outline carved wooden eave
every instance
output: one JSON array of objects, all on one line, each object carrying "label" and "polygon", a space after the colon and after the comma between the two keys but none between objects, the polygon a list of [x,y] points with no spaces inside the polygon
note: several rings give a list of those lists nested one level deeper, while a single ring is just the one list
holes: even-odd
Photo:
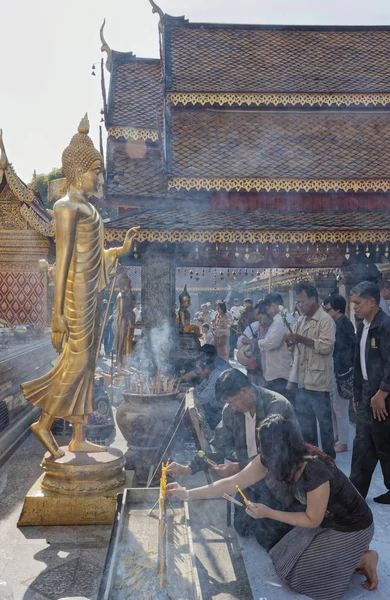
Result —
[{"label": "carved wooden eave", "polygon": [[20,212],[25,221],[37,232],[47,237],[54,237],[54,220],[44,207],[37,191],[36,173],[34,172],[33,180],[31,184],[27,186],[18,176],[13,166],[9,161],[6,153],[2,136],[2,132],[0,129],[0,189],[7,185],[11,192],[20,203]]}]

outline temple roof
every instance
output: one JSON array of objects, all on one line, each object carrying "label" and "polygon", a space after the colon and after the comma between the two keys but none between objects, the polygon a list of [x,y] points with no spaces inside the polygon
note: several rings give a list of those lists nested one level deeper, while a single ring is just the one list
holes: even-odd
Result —
[{"label": "temple roof", "polygon": [[[347,180],[368,180],[359,187],[389,189],[390,185],[390,121],[388,112],[343,112],[314,110],[306,111],[239,111],[206,109],[170,108],[170,156],[169,175],[174,178],[172,185],[185,188],[193,187],[226,188],[228,183],[225,179],[246,178],[275,180],[297,180],[298,189],[316,188],[305,180],[335,180],[333,188],[346,186],[354,189],[356,184]],[[231,189],[251,189],[250,182],[231,181]],[[278,182],[269,183],[269,188],[278,188]],[[262,189],[267,188],[267,182],[263,182]],[[205,178],[219,181],[201,181]],[[179,178],[188,179],[182,182]]]},{"label": "temple roof", "polygon": [[21,202],[20,211],[23,217],[35,231],[47,237],[54,237],[54,221],[50,212],[46,210],[43,204],[38,191],[36,190],[35,173],[33,181],[30,185],[26,185],[18,176],[12,164],[9,161],[5,149],[1,129],[0,132],[0,192],[7,185],[16,198]]},{"label": "temple roof", "polygon": [[390,219],[390,211],[366,212],[338,212],[336,217],[335,212],[287,213],[260,211],[183,210],[159,209],[150,208],[131,212],[105,222],[107,241],[124,239],[126,231],[129,227],[140,226],[140,231],[137,235],[137,241],[182,243],[189,242],[232,243],[286,243],[290,242],[309,243],[338,241],[344,243],[387,242],[389,237]]},{"label": "temple roof", "polygon": [[168,91],[191,92],[246,92],[377,93],[390,92],[390,27],[343,27],[236,25],[201,23],[188,23],[185,19],[168,19],[164,25],[166,74],[165,83]]},{"label": "temple roof", "polygon": [[131,53],[125,53],[112,51],[112,67],[108,102],[107,127],[126,127],[150,129],[157,130],[157,112],[161,105],[161,78],[160,61],[156,59],[148,59],[138,58]]},{"label": "temple roof", "polygon": [[108,196],[133,195],[146,195],[161,194],[165,192],[167,185],[163,173],[160,149],[156,143],[148,143],[148,145],[141,139],[138,144],[142,156],[139,158],[130,157],[131,150],[130,145],[137,145],[133,140],[123,141],[118,141],[108,137],[107,148],[107,182],[106,191]]}]

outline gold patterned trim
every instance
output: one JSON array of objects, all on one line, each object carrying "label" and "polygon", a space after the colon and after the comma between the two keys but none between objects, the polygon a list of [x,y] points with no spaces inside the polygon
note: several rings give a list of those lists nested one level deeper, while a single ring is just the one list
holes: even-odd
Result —
[{"label": "gold patterned trim", "polygon": [[236,105],[240,106],[247,105],[253,105],[258,106],[262,105],[285,106],[289,105],[296,106],[313,105],[326,106],[341,106],[378,105],[385,106],[390,104],[390,94],[350,94],[346,93],[328,94],[302,93],[200,93],[176,92],[169,92],[166,96],[168,102],[176,105],[180,104],[185,106],[200,104],[204,106],[205,104],[222,106],[227,105],[231,106]]},{"label": "gold patterned trim", "polygon": [[189,191],[193,189],[199,190],[204,189],[208,191],[215,190],[224,190],[229,191],[233,190],[260,191],[322,191],[352,191],[356,192],[361,191],[383,191],[385,192],[390,190],[390,179],[358,180],[350,180],[346,179],[338,180],[314,179],[280,179],[258,178],[195,178],[175,177],[168,180],[168,189],[185,190]]},{"label": "gold patterned trim", "polygon": [[53,220],[48,223],[43,220],[32,210],[25,204],[21,204],[20,211],[22,215],[25,219],[31,226],[34,230],[43,235],[49,237],[54,237],[55,233],[55,229],[54,220]]},{"label": "gold patterned trim", "polygon": [[110,127],[108,130],[108,136],[113,137],[116,139],[123,138],[126,140],[129,139],[137,140],[139,139],[155,141],[158,141],[159,137],[158,131],[154,130],[144,129],[140,129],[128,127]]},{"label": "gold patterned trim", "polygon": [[[136,241],[140,243],[145,242],[174,243],[196,243],[261,244],[273,244],[278,243],[282,244],[307,243],[313,244],[320,243],[346,244],[363,243],[390,243],[390,229],[386,230],[359,230],[353,231],[349,230],[331,231],[269,231],[250,231],[244,230],[204,231],[176,230],[172,231],[162,230],[141,230],[137,233]],[[105,242],[121,241],[125,239],[126,231],[119,229],[106,229],[105,234]]]},{"label": "gold patterned trim", "polygon": [[17,175],[11,163],[8,163],[5,172],[7,182],[11,190],[18,199],[22,202],[29,203],[33,202],[35,198],[34,191],[23,184]]}]

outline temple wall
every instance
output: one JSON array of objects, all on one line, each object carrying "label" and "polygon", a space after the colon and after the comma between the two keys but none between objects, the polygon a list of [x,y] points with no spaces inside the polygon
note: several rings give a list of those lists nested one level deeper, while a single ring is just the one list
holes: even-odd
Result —
[{"label": "temple wall", "polygon": [[47,287],[47,275],[40,273],[38,263],[39,259],[47,258],[50,246],[48,238],[32,230],[27,224],[20,211],[20,203],[7,185],[0,191],[0,318],[6,321],[9,325],[28,324],[34,324],[42,327],[46,325]]}]

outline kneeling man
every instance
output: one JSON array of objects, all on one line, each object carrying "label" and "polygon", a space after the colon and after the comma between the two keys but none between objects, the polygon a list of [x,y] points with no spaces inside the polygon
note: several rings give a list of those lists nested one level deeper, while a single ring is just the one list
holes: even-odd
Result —
[{"label": "kneeling man", "polygon": [[[279,394],[252,384],[246,375],[237,369],[231,369],[221,374],[217,382],[216,393],[220,400],[225,402],[221,421],[216,428],[211,442],[212,452],[207,454],[210,459],[220,463],[226,458],[234,461],[229,464],[219,464],[214,470],[222,477],[229,477],[243,468],[258,454],[257,437],[257,430],[263,420],[271,414],[280,414],[296,422],[294,410],[289,401]],[[261,545],[269,550],[290,530],[290,526],[268,519],[254,520],[248,516],[243,508],[235,506],[234,526],[240,535],[254,534]],[[277,510],[290,510],[294,500],[286,488],[268,477],[244,492],[250,501],[263,503]],[[168,469],[168,474],[174,478],[195,473],[202,469],[207,469],[207,463],[196,456],[189,465],[183,465],[173,462]]]}]

